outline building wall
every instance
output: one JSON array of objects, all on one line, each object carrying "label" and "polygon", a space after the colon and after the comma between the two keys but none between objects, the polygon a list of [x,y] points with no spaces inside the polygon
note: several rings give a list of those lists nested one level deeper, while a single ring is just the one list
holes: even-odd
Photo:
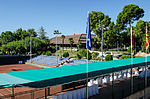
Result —
[{"label": "building wall", "polygon": [[144,97],[144,90],[140,91],[136,92],[136,93],[129,96],[123,99],[126,99],[150,99],[150,87],[149,87],[145,89],[146,90],[145,93],[145,98]]}]

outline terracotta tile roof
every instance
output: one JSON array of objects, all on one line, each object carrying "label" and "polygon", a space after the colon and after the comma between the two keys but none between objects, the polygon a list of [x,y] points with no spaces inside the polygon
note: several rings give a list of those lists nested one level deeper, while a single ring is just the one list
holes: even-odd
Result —
[{"label": "terracotta tile roof", "polygon": [[[82,44],[83,43],[86,43],[86,34],[74,34],[72,35],[65,35],[64,44],[71,44],[69,42],[69,38],[73,38],[74,43],[72,44],[77,44],[80,40]],[[62,40],[61,36],[58,36],[57,39],[57,44],[62,44]],[[50,40],[51,43],[56,44],[56,37],[52,38]],[[95,37],[95,35],[92,35],[92,37]]]}]

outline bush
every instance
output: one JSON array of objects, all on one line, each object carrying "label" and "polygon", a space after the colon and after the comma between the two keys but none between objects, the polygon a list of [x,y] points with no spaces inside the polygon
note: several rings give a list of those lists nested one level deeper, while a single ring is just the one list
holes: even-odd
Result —
[{"label": "bush", "polygon": [[122,54],[121,59],[125,59],[130,58],[132,57],[129,55],[123,55]]},{"label": "bush", "polygon": [[82,58],[87,56],[87,50],[85,49],[80,49],[78,53]]},{"label": "bush", "polygon": [[[80,51],[79,49],[78,55],[82,56],[80,57],[83,58],[87,59],[87,49],[81,49]],[[91,54],[88,50],[88,60],[92,59],[91,58]]]},{"label": "bush", "polygon": [[113,56],[111,54],[108,54],[107,56],[106,54],[105,61],[108,61],[113,60]]},{"label": "bush", "polygon": [[127,53],[131,53],[131,46],[129,46],[127,51],[129,52]]},{"label": "bush", "polygon": [[52,54],[51,51],[47,51],[46,54],[48,56],[50,56]]},{"label": "bush", "polygon": [[77,58],[79,59],[83,58],[78,54],[77,53]]},{"label": "bush", "polygon": [[0,55],[5,55],[3,54],[5,53],[0,51]]},{"label": "bush", "polygon": [[43,50],[42,55],[45,55],[47,53],[44,51]]},{"label": "bush", "polygon": [[145,44],[146,43],[142,44],[141,48],[142,47],[141,51],[144,52],[146,52],[146,48]]},{"label": "bush", "polygon": [[69,57],[69,53],[68,52],[64,52],[63,55],[63,57],[66,57],[64,58]]},{"label": "bush", "polygon": [[95,52],[92,52],[92,59],[96,59],[99,54],[100,53]]},{"label": "bush", "polygon": [[56,56],[56,54],[54,53],[52,53],[52,56]]},{"label": "bush", "polygon": [[41,51],[37,51],[37,55],[41,55]]}]

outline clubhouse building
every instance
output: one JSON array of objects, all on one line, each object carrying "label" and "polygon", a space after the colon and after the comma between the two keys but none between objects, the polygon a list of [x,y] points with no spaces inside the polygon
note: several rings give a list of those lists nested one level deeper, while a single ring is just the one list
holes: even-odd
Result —
[{"label": "clubhouse building", "polygon": [[[64,50],[70,50],[70,49],[72,45],[72,50],[77,50],[77,45],[80,43],[84,49],[86,45],[86,34],[74,34],[72,35],[64,35],[64,39],[60,36],[57,37],[57,43],[60,48],[64,47]],[[55,45],[56,43],[56,37],[52,38],[51,37],[50,41],[52,45]],[[69,38],[72,38],[73,40],[73,44],[71,45],[69,41]],[[92,38],[96,37],[96,35],[92,35],[91,34]]]}]

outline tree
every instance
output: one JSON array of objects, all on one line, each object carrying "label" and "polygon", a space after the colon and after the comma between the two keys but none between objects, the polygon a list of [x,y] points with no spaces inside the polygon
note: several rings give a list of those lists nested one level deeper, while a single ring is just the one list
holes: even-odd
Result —
[{"label": "tree", "polygon": [[[131,24],[138,20],[144,16],[144,10],[137,5],[131,4],[127,5],[126,4],[122,10],[123,11],[119,13],[117,17],[117,18],[116,22],[117,20],[116,27],[117,27],[116,30],[118,31],[126,30],[126,28],[127,28],[127,32],[130,34],[131,29]],[[128,28],[127,27],[128,24],[130,27],[130,28]],[[124,31],[122,32],[126,33]],[[121,37],[122,39],[124,38],[122,37]],[[124,36],[123,34],[122,36]],[[129,34],[129,38],[130,36]],[[127,45],[126,43],[125,45]]]},{"label": "tree", "polygon": [[61,35],[62,43],[63,51],[64,53],[64,42],[65,36],[63,35]]},{"label": "tree", "polygon": [[16,40],[20,40],[24,39],[29,36],[29,34],[26,30],[22,30],[22,28],[18,29],[17,30],[15,33],[16,35]]},{"label": "tree", "polygon": [[36,37],[37,35],[37,34],[34,29],[29,29],[27,30],[28,36],[31,36],[32,34],[32,37]]},{"label": "tree", "polygon": [[[146,35],[146,23],[148,28],[150,28],[150,23],[148,23],[147,21],[139,20],[136,24],[135,28],[134,28],[134,37],[135,37],[136,45],[138,47],[144,48],[144,47],[142,47],[142,46],[145,46],[145,35]],[[148,29],[148,33],[150,33],[150,30]],[[141,46],[141,45],[143,45]]]},{"label": "tree", "polygon": [[[1,48],[0,49],[5,52],[5,51],[14,52],[16,54],[25,54],[25,53],[30,51],[30,42],[29,44],[30,40],[30,37],[26,37],[25,39],[16,41],[13,41],[1,46]],[[41,51],[43,48],[43,47],[47,47],[48,46],[48,42],[46,40],[42,40],[36,37],[32,37],[32,52],[35,53],[39,50]]]},{"label": "tree", "polygon": [[111,31],[106,31],[103,33],[104,41],[104,48],[108,48],[107,49],[111,48],[116,47],[116,43],[117,41],[116,40],[117,36],[114,32],[110,30]]},{"label": "tree", "polygon": [[41,26],[39,31],[38,34],[39,32],[39,37],[42,39],[46,39],[47,37],[45,35],[46,33],[43,27]]},{"label": "tree", "polygon": [[[102,30],[103,28],[104,38],[104,44],[106,48],[107,46],[107,48],[113,45],[113,43],[110,44],[109,46],[108,42],[112,42],[113,39],[113,42],[115,41],[115,32],[113,32],[114,24],[114,22],[111,22],[111,18],[107,15],[105,15],[101,12],[99,11],[95,12],[97,11],[92,11],[90,14],[90,21],[91,25],[90,23],[91,31],[94,32],[96,34],[96,38],[91,39],[93,40],[93,45],[96,49],[100,48],[101,43],[99,43],[103,40],[101,40],[102,34]],[[111,27],[111,28],[110,30],[106,29],[107,27]]]},{"label": "tree", "polygon": [[83,45],[80,40],[77,44],[77,48],[79,51],[82,47],[83,49]]},{"label": "tree", "polygon": [[14,33],[13,33],[10,31],[5,31],[7,32],[2,32],[0,36],[0,42],[3,46],[3,44],[7,44],[7,43],[12,41],[15,40],[15,36]]},{"label": "tree", "polygon": [[127,26],[129,23],[131,29],[131,23],[132,23],[137,20],[138,20],[144,16],[144,11],[141,7],[140,9],[138,5],[130,4],[129,5],[125,5],[122,11],[122,13],[121,11],[117,17],[117,25],[121,28],[119,29],[124,30]]},{"label": "tree", "polygon": [[71,53],[72,51],[72,46],[74,42],[73,38],[70,38],[68,39],[71,47]]},{"label": "tree", "polygon": [[25,38],[30,36],[32,34],[33,37],[36,37],[37,35],[37,33],[33,30],[35,29],[29,29],[26,31],[27,30],[22,30],[22,28],[17,29],[15,32],[12,33],[11,31],[2,32],[0,36],[0,42],[1,44],[5,44],[9,42],[21,40],[25,39]]},{"label": "tree", "polygon": [[90,24],[91,31],[94,31],[96,28],[96,24],[100,21],[98,20],[103,20],[104,18],[104,14],[100,11],[92,11],[90,14],[89,12]]},{"label": "tree", "polygon": [[97,12],[95,11],[91,11],[93,12],[89,13],[90,21],[90,25],[91,31],[95,33],[97,36],[98,37],[99,37],[100,39],[102,30],[99,26],[103,27],[101,26],[104,25],[104,28],[108,26],[111,22],[110,20],[112,19],[108,17],[110,16],[106,15],[105,16],[102,12],[98,11]]},{"label": "tree", "polygon": [[92,45],[95,49],[99,49],[101,45],[100,41],[101,40],[95,37],[93,38],[92,39]]},{"label": "tree", "polygon": [[130,45],[129,41],[130,43],[130,30],[129,32],[130,29],[128,27],[127,31],[125,31],[120,34],[119,35],[119,40],[121,43],[119,44],[122,44],[124,46],[129,46]]}]

